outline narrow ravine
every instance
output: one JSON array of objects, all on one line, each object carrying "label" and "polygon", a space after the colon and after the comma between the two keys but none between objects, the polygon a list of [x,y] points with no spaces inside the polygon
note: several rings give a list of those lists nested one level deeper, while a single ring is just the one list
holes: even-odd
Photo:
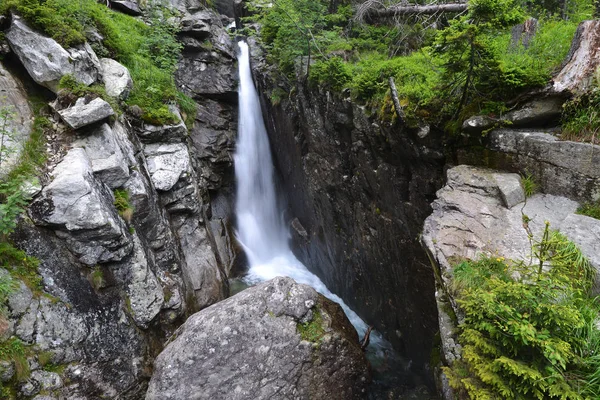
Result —
[{"label": "narrow ravine", "polygon": [[[294,255],[289,245],[290,237],[276,193],[274,179],[274,170],[269,141],[260,106],[259,97],[252,78],[248,44],[240,40],[238,57],[240,82],[239,87],[239,116],[238,139],[234,158],[236,182],[236,195],[237,237],[248,258],[248,271],[242,279],[245,284],[249,286],[281,276],[287,276],[299,283],[306,284],[340,305],[362,339],[368,328],[367,324],[334,293]],[[390,343],[383,338],[379,332],[371,331],[370,343],[367,349],[367,356],[373,366],[375,386],[371,398],[375,398],[382,387],[402,385],[408,387],[415,386],[410,369],[410,362],[402,359],[393,349]]]}]

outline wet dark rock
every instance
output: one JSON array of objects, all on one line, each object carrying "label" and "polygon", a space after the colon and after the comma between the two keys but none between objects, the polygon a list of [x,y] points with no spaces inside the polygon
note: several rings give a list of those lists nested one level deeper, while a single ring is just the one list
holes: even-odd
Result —
[{"label": "wet dark rock", "polygon": [[[369,375],[366,359],[359,345],[356,332],[338,305],[328,300],[306,285],[299,285],[289,278],[277,278],[251,288],[194,315],[177,331],[169,344],[157,358],[146,399],[211,399],[218,398],[245,399],[289,399],[293,398],[336,399],[365,399]],[[298,326],[303,323],[311,327],[313,333],[301,335]]]},{"label": "wet dark rock", "polygon": [[[428,368],[430,350],[437,327],[435,304],[431,295],[434,291],[433,273],[429,262],[417,239],[424,220],[429,214],[429,204],[442,184],[444,159],[441,146],[440,132],[431,129],[428,135],[419,138],[418,132],[399,125],[391,126],[368,117],[361,106],[327,93],[313,92],[302,86],[294,97],[284,98],[278,106],[271,105],[269,95],[274,86],[263,73],[258,72],[257,79],[267,115],[267,124],[274,157],[290,207],[289,215],[299,221],[307,233],[307,239],[296,234],[295,254],[320,277],[330,290],[337,294],[368,323],[384,334],[401,353],[413,361],[413,369],[422,371]],[[252,60],[255,66],[261,66],[261,60]]]},{"label": "wet dark rock", "polygon": [[234,102],[237,97],[237,72],[235,66],[235,51],[230,37],[223,26],[220,16],[212,11],[203,10],[183,19],[184,28],[180,36],[185,47],[183,57],[179,63],[176,75],[176,81],[181,89],[194,98],[204,97],[219,98]]}]

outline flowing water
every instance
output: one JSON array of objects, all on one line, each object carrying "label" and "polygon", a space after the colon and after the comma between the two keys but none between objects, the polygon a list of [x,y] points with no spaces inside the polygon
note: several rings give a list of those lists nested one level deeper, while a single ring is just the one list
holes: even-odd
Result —
[{"label": "flowing water", "polygon": [[[268,138],[260,106],[258,94],[253,82],[251,71],[248,45],[244,42],[239,42],[240,53],[238,58],[240,79],[239,94],[239,120],[237,145],[234,157],[237,191],[236,195],[237,237],[248,258],[249,269],[243,280],[246,284],[251,285],[280,276],[287,276],[300,283],[309,285],[322,294],[340,305],[357,331],[361,338],[368,327],[361,318],[344,303],[340,297],[332,293],[317,276],[309,271],[293,254],[289,245],[290,237],[283,218],[283,213],[280,209],[275,190],[273,165]],[[394,355],[391,345],[381,337],[379,333],[372,331],[368,355],[374,367],[384,362],[390,368],[408,369],[407,365]],[[403,364],[392,367],[388,364]]]}]

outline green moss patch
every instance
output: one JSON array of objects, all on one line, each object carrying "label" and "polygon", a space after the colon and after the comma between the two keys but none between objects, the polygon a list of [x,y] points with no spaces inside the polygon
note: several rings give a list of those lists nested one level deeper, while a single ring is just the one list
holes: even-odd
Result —
[{"label": "green moss patch", "polygon": [[323,326],[323,317],[321,312],[317,307],[313,311],[313,316],[311,320],[306,322],[297,324],[297,330],[303,340],[308,341],[314,343],[319,343],[320,339],[324,336],[326,332]]}]

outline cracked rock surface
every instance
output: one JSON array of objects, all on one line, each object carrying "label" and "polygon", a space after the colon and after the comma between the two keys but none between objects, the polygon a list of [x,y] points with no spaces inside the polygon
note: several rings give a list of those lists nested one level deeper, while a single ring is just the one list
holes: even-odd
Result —
[{"label": "cracked rock surface", "polygon": [[[369,380],[367,362],[359,346],[356,332],[338,305],[326,299],[308,286],[295,283],[292,279],[279,277],[244,291],[195,314],[175,333],[170,343],[155,361],[155,370],[149,385],[146,399],[346,399],[365,399],[365,388]],[[303,322],[320,333],[306,341],[299,332],[298,325]]]}]

